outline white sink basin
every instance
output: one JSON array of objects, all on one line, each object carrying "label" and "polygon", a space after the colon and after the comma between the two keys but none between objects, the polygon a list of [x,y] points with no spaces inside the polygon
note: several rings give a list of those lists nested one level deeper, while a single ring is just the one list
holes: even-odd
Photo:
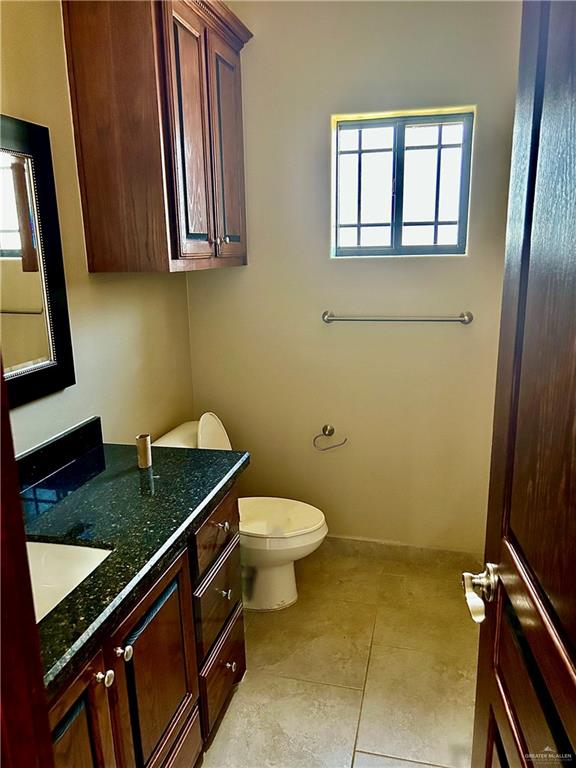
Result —
[{"label": "white sink basin", "polygon": [[38,622],[69,594],[96,568],[109,556],[112,551],[89,547],[36,542],[27,542],[28,558],[31,576],[36,621]]}]

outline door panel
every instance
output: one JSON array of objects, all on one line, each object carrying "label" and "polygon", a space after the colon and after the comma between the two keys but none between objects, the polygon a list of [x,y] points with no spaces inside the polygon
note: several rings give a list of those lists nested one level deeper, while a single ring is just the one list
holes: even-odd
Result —
[{"label": "door panel", "polygon": [[153,767],[163,763],[178,737],[180,731],[191,714],[198,695],[197,675],[191,605],[188,556],[183,553],[113,635],[107,651],[108,664],[115,669],[113,720],[118,751],[123,755],[122,764]]},{"label": "door panel", "polygon": [[75,768],[93,768],[96,764],[92,751],[88,716],[84,699],[81,698],[53,736],[54,754],[54,761],[56,768],[64,768],[69,765]]},{"label": "door panel", "polygon": [[222,240],[219,250],[219,256],[245,260],[246,251],[242,111],[240,65],[240,55],[209,29],[208,33],[208,73],[210,88],[210,114],[213,142],[215,196],[216,209],[217,234]]},{"label": "door panel", "polygon": [[127,679],[128,694],[133,705],[133,726],[139,730],[143,758],[146,763],[158,743],[168,724],[183,702],[187,693],[186,672],[177,587],[177,582],[173,581],[135,628],[125,639],[121,646],[131,645],[135,651]]},{"label": "door panel", "polygon": [[539,762],[559,766],[573,759],[576,740],[576,582],[573,571],[576,530],[576,188],[576,3],[526,3],[524,8],[520,68],[511,174],[505,274],[485,559],[498,565],[499,582],[495,601],[487,604],[487,619],[481,630],[473,758],[473,767],[508,764],[531,765]]},{"label": "door panel", "polygon": [[97,682],[96,673],[104,671],[104,659],[102,654],[98,653],[57,701],[51,705],[50,718],[55,768],[115,768],[116,762],[113,745],[108,690],[102,682]]},{"label": "door panel", "polygon": [[512,497],[509,529],[552,607],[572,647],[576,647],[576,590],[565,590],[574,573],[574,554],[572,548],[556,546],[558,539],[576,542],[576,465],[575,398],[565,396],[576,391],[576,160],[576,56],[573,51],[576,44],[576,3],[567,3],[563,11],[552,5],[551,11],[531,240],[514,461]]},{"label": "door panel", "polygon": [[214,257],[214,233],[209,131],[205,63],[205,24],[183,3],[175,3],[172,22],[173,42],[172,69],[175,127],[175,143],[179,240],[181,257]]}]

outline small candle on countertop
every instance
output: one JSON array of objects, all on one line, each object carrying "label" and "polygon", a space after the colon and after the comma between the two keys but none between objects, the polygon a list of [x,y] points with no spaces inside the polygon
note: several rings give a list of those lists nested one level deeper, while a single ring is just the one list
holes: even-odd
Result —
[{"label": "small candle on countertop", "polygon": [[138,461],[138,467],[141,469],[147,469],[152,466],[151,443],[151,439],[150,434],[140,434],[136,436],[136,441]]}]

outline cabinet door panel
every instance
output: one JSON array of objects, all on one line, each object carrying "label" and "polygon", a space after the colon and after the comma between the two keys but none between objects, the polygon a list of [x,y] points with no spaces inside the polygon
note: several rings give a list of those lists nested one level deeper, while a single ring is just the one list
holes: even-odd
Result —
[{"label": "cabinet door panel", "polygon": [[178,220],[180,255],[184,257],[209,257],[215,255],[212,243],[214,236],[210,152],[205,63],[205,27],[192,11],[182,3],[176,3],[174,7],[175,13],[172,20],[173,42],[173,54],[172,59],[175,126],[175,143]]},{"label": "cabinet door panel", "polygon": [[114,752],[107,690],[102,683],[96,681],[95,674],[104,670],[104,660],[100,652],[49,710],[52,734],[55,768],[115,768],[116,764]]},{"label": "cabinet door panel", "polygon": [[88,715],[84,698],[81,698],[68,714],[65,719],[59,726],[53,735],[54,755],[54,760],[56,768],[67,766],[74,766],[74,768],[93,768],[96,764],[92,751]]},{"label": "cabinet door panel", "polygon": [[129,668],[128,681],[129,694],[137,709],[137,725],[139,729],[143,759],[147,762],[168,724],[183,702],[187,692],[186,673],[177,587],[177,582],[172,583],[124,642],[134,648],[133,662]]},{"label": "cabinet door panel", "polygon": [[[124,763],[142,766],[155,766],[161,764],[173,746],[180,730],[191,713],[198,696],[191,605],[188,558],[185,552],[172,565],[160,580],[113,635],[108,655],[117,675],[114,709],[114,723]],[[115,649],[125,649],[132,646],[132,656],[127,660]]]},{"label": "cabinet door panel", "polygon": [[245,262],[246,250],[243,145],[240,58],[236,52],[214,33],[208,30],[208,72],[210,88],[210,114],[213,142],[214,184],[215,188],[216,226],[217,235],[223,239],[219,251],[220,256],[240,259]]}]

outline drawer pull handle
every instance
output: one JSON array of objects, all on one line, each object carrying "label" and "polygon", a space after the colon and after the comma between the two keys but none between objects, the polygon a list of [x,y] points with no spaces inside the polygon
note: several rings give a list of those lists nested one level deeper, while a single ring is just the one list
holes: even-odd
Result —
[{"label": "drawer pull handle", "polygon": [[227,589],[229,590],[220,590],[220,592],[221,596],[229,601],[233,598],[232,597],[233,592],[232,588]]},{"label": "drawer pull handle", "polygon": [[227,533],[230,531],[230,523],[227,521],[223,521],[225,522],[220,522],[214,523],[214,525],[222,530]]},{"label": "drawer pull handle", "polygon": [[236,672],[237,668],[237,664],[234,660],[233,662],[227,662],[225,665],[226,669],[230,670],[234,673]]},{"label": "drawer pull handle", "polygon": [[124,661],[128,662],[132,659],[133,655],[133,646],[128,644],[125,648],[119,647],[114,648],[114,651],[117,657],[123,657]]},{"label": "drawer pull handle", "polygon": [[107,670],[105,673],[101,671],[95,674],[95,678],[97,683],[103,683],[106,688],[110,688],[114,681],[115,675],[114,670]]}]

